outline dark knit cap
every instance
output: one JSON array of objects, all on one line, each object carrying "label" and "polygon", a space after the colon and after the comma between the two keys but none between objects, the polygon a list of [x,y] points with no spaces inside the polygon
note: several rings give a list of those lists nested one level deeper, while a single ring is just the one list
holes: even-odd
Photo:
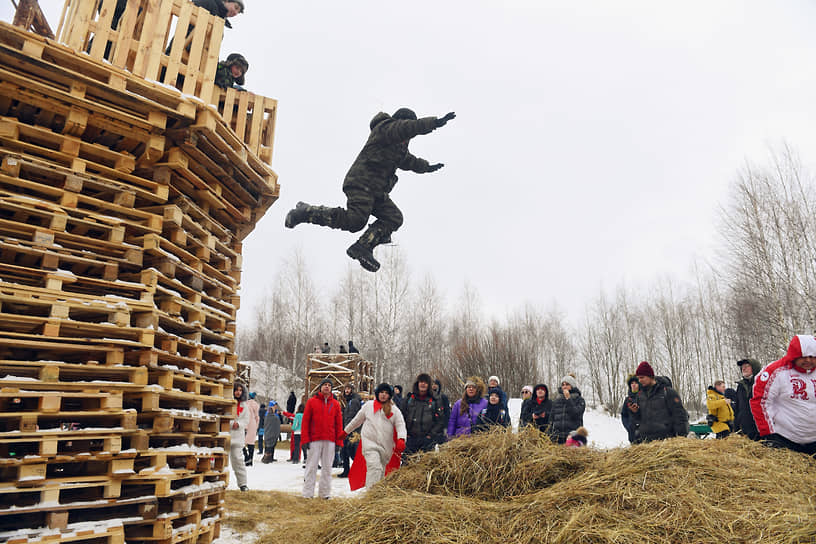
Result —
[{"label": "dark knit cap", "polygon": [[653,370],[650,364],[646,361],[642,361],[638,366],[636,372],[636,376],[643,376],[654,377],[655,375]]}]

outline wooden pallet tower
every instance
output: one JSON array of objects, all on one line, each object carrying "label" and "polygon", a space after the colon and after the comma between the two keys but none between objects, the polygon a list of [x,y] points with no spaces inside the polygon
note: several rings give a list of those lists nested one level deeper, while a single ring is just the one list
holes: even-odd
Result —
[{"label": "wooden pallet tower", "polygon": [[333,353],[312,353],[307,355],[305,377],[305,398],[307,399],[316,393],[321,382],[325,379],[332,380],[332,390],[342,392],[343,386],[349,383],[353,384],[356,391],[366,398],[374,392],[374,372],[373,363],[367,361],[358,353],[347,354]]},{"label": "wooden pallet tower", "polygon": [[66,0],[55,38],[28,31],[49,28],[34,0],[20,0],[19,27],[0,21],[0,543],[21,544],[32,542],[207,544],[219,535],[225,489],[228,481],[229,429],[235,410],[231,387],[238,359],[233,350],[241,266],[241,242],[278,196],[277,177],[270,167],[277,102],[246,91],[223,90],[212,85],[225,22],[186,0],[129,0],[118,22],[114,17],[116,0]]}]

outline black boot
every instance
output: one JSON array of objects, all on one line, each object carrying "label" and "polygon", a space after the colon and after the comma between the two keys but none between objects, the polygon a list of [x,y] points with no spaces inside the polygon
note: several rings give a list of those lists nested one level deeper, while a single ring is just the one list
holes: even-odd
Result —
[{"label": "black boot", "polygon": [[346,251],[347,255],[353,259],[358,260],[363,268],[371,272],[376,272],[380,267],[380,263],[374,258],[373,251],[358,241],[353,244]]},{"label": "black boot", "polygon": [[373,254],[373,249],[386,240],[390,241],[391,230],[386,227],[378,220],[371,224],[359,239],[347,249],[347,255],[352,258],[359,261],[362,267],[368,271],[375,272],[380,268],[380,264],[375,258]]},{"label": "black boot", "polygon": [[294,208],[288,212],[285,221],[286,228],[293,228],[299,224],[304,223],[310,223],[325,226],[333,227],[334,221],[335,209],[323,206],[313,206],[303,202],[298,202]]}]

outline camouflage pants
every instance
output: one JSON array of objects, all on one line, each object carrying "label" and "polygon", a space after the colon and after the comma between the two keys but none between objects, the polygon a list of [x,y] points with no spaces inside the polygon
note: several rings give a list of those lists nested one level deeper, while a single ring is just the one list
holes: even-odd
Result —
[{"label": "camouflage pants", "polygon": [[363,229],[367,224],[370,216],[376,217],[381,228],[388,234],[397,230],[403,223],[403,214],[386,193],[376,193],[365,187],[348,186],[343,189],[347,199],[346,208],[336,208],[333,217],[333,227],[352,232],[357,232]]}]

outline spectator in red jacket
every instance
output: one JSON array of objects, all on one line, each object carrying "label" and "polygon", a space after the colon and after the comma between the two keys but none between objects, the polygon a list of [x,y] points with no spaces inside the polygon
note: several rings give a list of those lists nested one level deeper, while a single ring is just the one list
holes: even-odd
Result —
[{"label": "spectator in red jacket", "polygon": [[786,355],[779,360],[763,368],[755,379],[750,405],[760,438],[765,444],[774,447],[785,448],[810,455],[816,455],[816,373],[816,337],[809,335],[797,335],[791,341]]},{"label": "spectator in red jacket", "polygon": [[318,492],[319,496],[326,499],[330,498],[331,486],[331,473],[335,452],[335,446],[342,446],[343,442],[340,437],[343,430],[342,421],[342,409],[340,403],[334,397],[332,393],[332,380],[324,379],[320,384],[316,393],[307,401],[304,411],[301,427],[301,444],[304,450],[308,450],[308,456],[306,460],[306,471],[304,480],[303,497],[311,499],[314,495],[314,489],[318,463],[322,466]]}]

